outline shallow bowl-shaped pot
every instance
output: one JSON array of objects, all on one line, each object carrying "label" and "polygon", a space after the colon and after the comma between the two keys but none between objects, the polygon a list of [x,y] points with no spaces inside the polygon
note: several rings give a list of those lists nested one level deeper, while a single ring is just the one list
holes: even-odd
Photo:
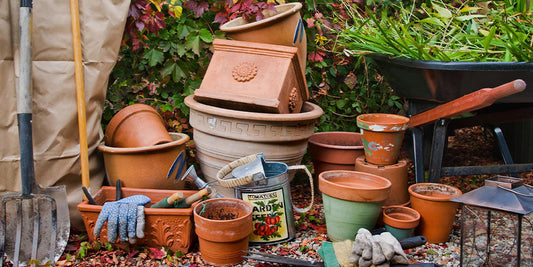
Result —
[{"label": "shallow bowl-shaped pot", "polygon": [[309,151],[310,155],[314,161],[318,161],[330,163],[343,164],[354,164],[357,158],[358,157],[364,155],[364,146],[363,146],[360,133],[350,132],[339,132],[333,131],[331,132],[324,132],[314,133],[309,139]]},{"label": "shallow bowl-shaped pot", "polygon": [[361,172],[341,170],[323,171],[319,176],[319,188],[321,192],[335,198],[351,201],[362,202],[378,202],[383,201],[389,197],[390,189],[392,184],[388,179],[372,174]]},{"label": "shallow bowl-shaped pot", "polygon": [[[103,142],[99,145],[98,149],[103,152],[106,173],[110,184],[114,185],[119,178],[123,186],[127,187],[157,189],[182,189],[184,185],[184,180],[174,184],[173,176],[167,180],[167,174],[174,161],[181,152],[185,152],[186,143],[189,139],[188,135],[181,133],[169,133],[172,138],[172,142],[152,146],[133,148],[123,148],[106,146]],[[182,167],[183,172],[188,168]],[[177,165],[176,170],[181,169]],[[178,173],[178,178],[182,175]]]},{"label": "shallow bowl-shaped pot", "polygon": [[388,206],[383,209],[383,222],[386,224],[395,228],[404,229],[411,229],[417,227],[419,223],[420,218],[420,214],[415,210],[411,208],[403,206]]}]

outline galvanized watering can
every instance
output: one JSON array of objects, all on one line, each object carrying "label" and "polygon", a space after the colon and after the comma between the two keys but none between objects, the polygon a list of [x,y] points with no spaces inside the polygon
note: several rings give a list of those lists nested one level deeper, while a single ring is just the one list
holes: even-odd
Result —
[{"label": "galvanized watering can", "polygon": [[[234,188],[236,198],[246,201],[252,205],[253,209],[253,230],[249,238],[250,243],[255,244],[268,244],[284,242],[288,241],[294,238],[296,233],[293,213],[293,209],[299,213],[305,213],[311,209],[314,201],[313,193],[314,189],[313,180],[311,174],[304,165],[287,166],[287,164],[280,162],[266,162],[264,158],[263,154],[253,154],[230,163],[221,169],[217,174],[217,178],[218,182],[221,186]],[[311,190],[311,202],[306,208],[298,208],[293,205],[288,170],[304,170],[309,178]],[[229,178],[226,177],[230,172],[233,177]]]}]

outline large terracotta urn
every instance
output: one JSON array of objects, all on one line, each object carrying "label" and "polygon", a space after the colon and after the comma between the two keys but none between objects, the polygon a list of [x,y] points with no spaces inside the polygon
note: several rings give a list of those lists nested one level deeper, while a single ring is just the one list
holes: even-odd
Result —
[{"label": "large terracotta urn", "polygon": [[[240,111],[216,107],[200,103],[195,100],[193,94],[185,98],[185,103],[190,109],[190,123],[194,129],[193,136],[197,151],[197,155],[204,178],[208,182],[216,180],[217,172],[229,163],[252,154],[263,153],[267,161],[283,162],[288,165],[299,165],[307,149],[308,138],[313,134],[315,122],[323,113],[322,109],[318,106],[309,102],[305,102],[301,112],[288,114],[275,114]],[[223,195],[229,197],[234,197],[234,188],[215,186],[216,190]]]}]

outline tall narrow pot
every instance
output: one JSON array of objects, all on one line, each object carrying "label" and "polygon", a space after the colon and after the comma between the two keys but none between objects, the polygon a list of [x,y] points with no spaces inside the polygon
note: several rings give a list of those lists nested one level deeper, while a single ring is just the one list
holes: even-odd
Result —
[{"label": "tall narrow pot", "polygon": [[230,198],[213,198],[199,203],[193,208],[194,214],[195,231],[198,236],[200,253],[202,257],[207,263],[218,266],[236,264],[244,260],[243,256],[247,253],[243,252],[248,249],[248,237],[252,230],[252,206],[243,200]]},{"label": "tall narrow pot", "polygon": [[[305,102],[301,113],[281,114],[274,114],[240,111],[215,107],[197,102],[192,95],[185,98],[185,103],[190,109],[190,123],[194,129],[194,140],[197,151],[197,155],[204,178],[207,182],[216,180],[217,172],[229,163],[252,154],[263,153],[267,161],[283,162],[288,165],[299,165],[307,149],[308,138],[313,134],[315,122],[323,113],[322,109],[318,106],[309,102]],[[216,186],[216,191],[227,197],[234,197],[234,189]]]},{"label": "tall narrow pot", "polygon": [[382,210],[383,201],[388,197],[391,185],[390,181],[382,177],[375,175],[361,172],[337,170],[322,172],[319,176],[319,188],[322,193],[326,224],[329,239],[333,241],[354,240],[356,233],[361,227],[371,231],[374,227],[378,217]]},{"label": "tall narrow pot", "polygon": [[448,242],[459,203],[450,201],[450,199],[460,196],[462,193],[458,188],[444,184],[432,183],[418,183],[410,186],[409,190],[412,208],[419,212],[421,216],[421,220],[418,230],[419,234],[425,236],[430,243],[439,243]]},{"label": "tall narrow pot", "polygon": [[122,109],[116,114],[113,117],[108,124],[105,133],[105,145],[109,146],[126,148],[151,146],[171,142],[173,141],[165,127],[163,119],[159,113],[153,107],[143,104],[133,104]]},{"label": "tall narrow pot", "polygon": [[302,19],[300,15],[302,4],[297,2],[278,5],[275,7],[276,11],[268,10],[263,11],[264,19],[253,22],[249,22],[240,17],[221,25],[220,29],[229,37],[234,40],[255,42],[280,45],[289,46],[293,46],[298,48],[297,56],[302,74],[305,78],[305,73],[307,54],[307,42]]},{"label": "tall narrow pot", "polygon": [[372,114],[362,114],[357,117],[357,125],[361,130],[365,152],[366,160],[371,163],[379,165],[388,165],[397,163],[405,131],[408,127],[409,122],[409,118],[400,115],[377,113]]}]

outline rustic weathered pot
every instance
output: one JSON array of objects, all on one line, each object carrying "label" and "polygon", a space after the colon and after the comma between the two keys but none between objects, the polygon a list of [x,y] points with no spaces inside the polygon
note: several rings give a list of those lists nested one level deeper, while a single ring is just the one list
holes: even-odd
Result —
[{"label": "rustic weathered pot", "polygon": [[195,229],[199,242],[199,247],[202,258],[208,263],[214,265],[227,265],[236,264],[245,259],[241,256],[247,255],[244,251],[248,249],[248,237],[252,231],[252,206],[243,200],[231,198],[215,198],[203,201],[199,203],[193,208]]},{"label": "rustic weathered pot", "polygon": [[383,205],[386,206],[398,205],[402,205],[409,201],[408,184],[408,171],[407,160],[401,158],[396,164],[386,165],[378,165],[370,163],[366,161],[364,156],[361,156],[356,159],[355,166],[356,171],[364,172],[374,174],[385,178],[389,180],[392,184],[389,196],[385,201]]},{"label": "rustic weathered pot", "polygon": [[[188,135],[181,133],[169,133],[173,141],[168,143],[144,147],[132,148],[109,147],[102,142],[97,148],[103,153],[105,168],[109,184],[114,185],[119,178],[123,186],[127,187],[156,189],[183,189],[185,181],[174,183],[174,179],[167,179],[167,174],[174,161],[181,152],[185,152],[186,143],[189,139]],[[176,169],[180,169],[177,165]],[[185,166],[182,170],[186,170]]]},{"label": "rustic weathered pot", "polygon": [[414,235],[414,230],[419,224],[420,218],[420,214],[415,210],[411,208],[403,206],[388,206],[383,209],[383,221],[385,225],[385,230],[389,232],[399,240],[403,240]]},{"label": "rustic weathered pot", "polygon": [[419,212],[421,216],[420,224],[418,228],[419,234],[425,236],[430,243],[442,243],[448,241],[459,203],[450,201],[450,199],[460,196],[462,193],[458,188],[444,184],[432,183],[420,183],[411,185],[408,189],[410,194],[411,204],[412,208]]},{"label": "rustic weathered pot", "polygon": [[357,117],[357,126],[359,127],[362,134],[366,160],[371,163],[379,165],[386,165],[395,164],[398,159],[405,131],[408,128],[409,118],[403,116],[391,114],[374,113],[372,114],[362,114]]},{"label": "rustic weathered pot", "polygon": [[[194,139],[200,166],[206,181],[215,181],[217,172],[229,163],[252,154],[263,153],[267,161],[283,162],[290,166],[299,165],[307,149],[307,140],[313,134],[315,122],[323,113],[322,109],[318,106],[309,102],[304,103],[301,113],[283,114],[274,114],[240,111],[221,108],[203,104],[196,101],[192,95],[185,98],[185,103],[190,109],[189,121],[194,129]],[[233,188],[214,186],[218,192],[227,197],[234,197]]]},{"label": "rustic weathered pot", "polygon": [[362,144],[361,134],[352,132],[333,132],[324,132],[314,133],[309,139],[309,153],[313,161],[314,172],[316,177],[323,171],[334,170],[354,170],[354,165],[357,158],[364,155],[364,148]]},{"label": "rustic weathered pot", "polygon": [[128,148],[129,147],[141,147],[152,146],[173,141],[169,135],[164,125],[164,122],[160,114],[150,106],[143,104],[133,104],[122,109],[116,114],[113,117],[108,124],[105,133],[105,138],[104,142],[107,146]]},{"label": "rustic weathered pot", "polygon": [[270,10],[263,11],[264,19],[253,22],[249,22],[240,17],[232,20],[220,26],[220,30],[226,33],[227,36],[234,40],[255,42],[297,47],[298,51],[299,67],[302,71],[302,75],[305,76],[305,72],[307,55],[307,42],[304,30],[304,25],[299,12],[303,4],[296,2],[278,5],[275,7],[277,12]]},{"label": "rustic weathered pot", "polygon": [[319,176],[319,188],[322,193],[323,203],[326,221],[326,225],[329,239],[334,241],[353,240],[359,228],[364,228],[371,231],[374,227],[378,217],[382,210],[383,201],[388,197],[391,185],[390,181],[382,177],[375,175],[361,172],[341,170],[323,171]]},{"label": "rustic weathered pot", "polygon": [[[152,247],[159,247],[164,246],[175,252],[180,251],[186,253],[189,249],[195,238],[192,219],[193,213],[192,208],[172,209],[150,208],[150,205],[156,203],[162,199],[171,195],[177,191],[172,190],[159,190],[122,187],[122,197],[128,197],[134,195],[144,195],[150,198],[151,202],[145,206],[145,237],[138,239],[136,244],[141,245],[146,245]],[[96,238],[93,234],[94,229],[98,216],[102,209],[102,205],[106,202],[111,201],[115,201],[116,195],[115,187],[107,186],[103,186],[93,197],[97,205],[90,205],[87,200],[83,200],[77,207],[81,214],[90,241],[99,240],[104,243],[107,242],[107,223],[104,224],[99,238]],[[183,190],[184,197],[188,197],[198,191],[191,190]]]}]

